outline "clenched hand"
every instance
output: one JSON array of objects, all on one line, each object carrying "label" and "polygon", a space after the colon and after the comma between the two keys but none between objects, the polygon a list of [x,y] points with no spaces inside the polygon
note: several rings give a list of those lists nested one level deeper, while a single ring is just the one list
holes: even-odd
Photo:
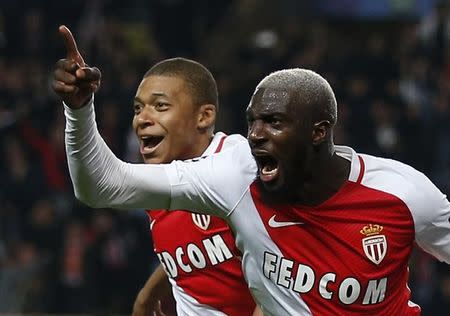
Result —
[{"label": "clenched hand", "polygon": [[53,75],[52,87],[56,94],[69,106],[73,108],[80,108],[88,102],[100,86],[101,73],[99,69],[95,67],[90,67],[86,65],[83,58],[79,52],[74,38],[70,30],[65,26],[59,26],[59,32],[63,39],[66,47],[66,58],[58,60]]}]

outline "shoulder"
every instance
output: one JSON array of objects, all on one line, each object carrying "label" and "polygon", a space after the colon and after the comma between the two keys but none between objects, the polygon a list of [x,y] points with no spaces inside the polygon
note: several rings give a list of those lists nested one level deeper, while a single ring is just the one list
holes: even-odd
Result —
[{"label": "shoulder", "polygon": [[364,163],[365,170],[362,183],[375,186],[384,187],[393,193],[401,194],[410,193],[419,193],[424,196],[435,194],[437,189],[425,174],[406,164],[396,160],[372,156],[371,155],[359,154]]},{"label": "shoulder", "polygon": [[235,144],[231,148],[232,159],[236,164],[238,164],[234,166],[247,172],[249,171],[253,174],[255,172],[256,164],[251,153],[251,150],[249,145],[247,139],[239,135],[235,135],[238,137],[229,140]]},{"label": "shoulder", "polygon": [[230,165],[230,160],[234,163],[229,166],[234,166],[236,170],[241,168],[236,168],[242,165],[245,168],[251,166],[254,162],[249,145],[247,139],[243,136],[239,134],[232,134],[228,135],[222,132],[216,132],[212,141],[209,152],[206,152],[202,158],[209,155],[212,155],[212,161],[218,161],[225,162]]},{"label": "shoulder", "polygon": [[[230,211],[248,188],[249,184],[253,181],[256,176],[257,169],[247,141],[242,136],[234,137],[231,138],[237,138],[237,143],[218,152],[192,159],[183,161],[175,161],[171,163],[171,167],[170,180],[172,192],[172,196],[177,198],[183,203],[178,203],[172,202],[171,209],[189,209],[188,206],[193,210],[215,210],[209,214],[219,216],[228,215]],[[196,200],[192,203],[191,204],[191,200]]]},{"label": "shoulder", "polygon": [[363,177],[362,184],[368,186],[387,192],[396,196],[401,199],[408,209],[414,222],[415,240],[420,247],[440,260],[450,263],[450,203],[446,197],[424,174],[409,166],[400,162],[388,159],[384,159],[366,155],[360,155],[366,166],[366,171]]},{"label": "shoulder", "polygon": [[219,144],[218,144],[216,152],[217,152],[231,148],[239,144],[243,143],[247,143],[247,139],[243,136],[239,134],[234,134],[226,135],[226,134],[222,132],[218,132],[217,134],[216,132],[214,139],[219,138],[220,140]]},{"label": "shoulder", "polygon": [[232,148],[238,144],[247,142],[246,138],[238,134],[234,134],[228,135],[222,132],[216,132],[213,137],[208,147],[201,156],[203,157],[208,156],[217,153],[221,152],[230,148]]},{"label": "shoulder", "polygon": [[225,142],[232,145],[235,144],[243,142],[247,142],[247,139],[243,136],[239,134],[231,134],[226,136]]},{"label": "shoulder", "polygon": [[421,172],[410,166],[395,160],[382,158],[369,155],[360,154],[364,164],[365,171],[362,179],[361,184],[371,188],[380,190],[393,195],[397,197],[403,201],[411,212],[415,222],[428,222],[428,219],[447,207],[446,201],[446,196],[432,183],[428,177]]}]

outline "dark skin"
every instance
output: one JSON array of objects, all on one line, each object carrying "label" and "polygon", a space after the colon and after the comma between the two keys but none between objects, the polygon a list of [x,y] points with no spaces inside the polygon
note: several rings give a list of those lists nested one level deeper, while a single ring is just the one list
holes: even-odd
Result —
[{"label": "dark skin", "polygon": [[80,108],[86,104],[92,97],[99,87],[100,85],[101,74],[99,69],[95,67],[90,67],[86,65],[82,56],[78,50],[76,43],[72,34],[66,26],[59,26],[59,32],[64,42],[66,49],[66,58],[58,60],[54,72],[54,78],[52,84],[52,88],[69,107],[74,108]]},{"label": "dark skin", "polygon": [[[133,128],[140,143],[141,154],[145,163],[168,163],[176,159],[188,159],[200,156],[210,144],[213,132],[216,115],[215,105],[209,104],[194,105],[192,92],[182,77],[158,75],[153,75],[143,78],[138,88],[134,101],[134,107]],[[56,65],[52,85],[54,90],[70,108],[80,108],[87,104],[99,87],[101,75],[99,69],[87,66],[77,48],[75,40],[69,29],[64,26],[60,26],[59,31],[64,41],[66,48],[66,58],[59,60]],[[163,268],[159,266],[140,291],[133,307],[133,316],[153,315],[165,315],[161,309],[161,299],[171,294],[171,287]],[[149,146],[142,138],[155,137],[159,139],[157,143]],[[253,315],[262,315],[260,309],[256,307]]]},{"label": "dark skin", "polygon": [[[325,116],[316,115],[317,110],[309,107],[297,99],[298,92],[286,90],[278,90],[267,86],[268,92],[257,92],[253,97],[247,110],[249,128],[248,139],[258,165],[261,166],[260,156],[264,155],[275,159],[279,169],[273,180],[261,183],[264,190],[270,193],[271,198],[307,205],[318,205],[337,192],[347,178],[350,167],[349,162],[335,154],[332,139],[333,123]],[[59,31],[64,41],[67,53],[65,58],[58,61],[54,72],[53,89],[67,105],[73,108],[79,108],[85,105],[100,86],[101,73],[98,68],[87,66],[77,48],[76,43],[69,29],[64,26],[60,26]]]},{"label": "dark skin", "polygon": [[[271,203],[286,203],[299,204],[307,206],[315,206],[319,205],[328,199],[340,189],[347,179],[350,171],[350,162],[335,153],[332,135],[335,122],[315,105],[313,107],[300,100],[298,91],[268,87],[264,87],[256,91],[247,109],[248,128],[248,140],[259,169],[259,184],[262,190],[264,198]],[[264,166],[268,164],[266,161],[270,161],[268,176],[264,177]]]}]

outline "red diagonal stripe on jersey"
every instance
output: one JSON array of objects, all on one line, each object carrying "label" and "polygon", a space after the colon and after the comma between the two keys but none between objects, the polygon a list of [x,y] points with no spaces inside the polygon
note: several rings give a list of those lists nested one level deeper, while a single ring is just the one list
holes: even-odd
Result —
[{"label": "red diagonal stripe on jersey", "polygon": [[[419,307],[407,307],[410,293],[406,286],[408,275],[406,267],[414,239],[414,227],[410,213],[405,204],[395,196],[348,181],[332,198],[317,207],[310,207],[287,205],[268,205],[262,202],[260,192],[256,183],[251,184],[252,198],[269,236],[279,248],[285,259],[293,262],[292,269],[287,274],[290,281],[289,289],[293,290],[299,266],[302,265],[302,271],[309,268],[314,271],[313,287],[305,293],[298,293],[309,307],[313,315],[344,315],[349,316],[372,315],[399,315],[406,316],[419,315]],[[365,254],[362,241],[366,236],[359,231],[368,224],[378,224],[384,227],[382,232],[388,243],[386,256],[377,266]],[[364,303],[365,295],[370,281],[379,283],[382,278],[387,278],[385,298],[374,303]],[[341,288],[343,282],[354,282],[355,278],[360,286],[360,291],[355,300],[349,306],[339,298],[347,296],[346,288]],[[335,276],[333,282],[327,282],[325,290],[332,293],[331,298],[324,298],[319,291],[319,283],[322,277],[330,273]],[[277,226],[271,227],[268,223],[274,215],[277,222],[302,222],[302,225]],[[273,272],[272,281],[281,275]],[[299,284],[304,284],[307,280],[299,278]],[[277,265],[279,270],[281,258],[277,258]]]},{"label": "red diagonal stripe on jersey", "polygon": [[220,140],[218,145],[214,153],[216,153],[220,152],[223,146],[225,140],[227,136],[226,134],[225,136],[223,136]]},{"label": "red diagonal stripe on jersey", "polygon": [[365,170],[365,166],[364,161],[361,156],[358,155],[359,160],[360,164],[360,172],[356,183],[360,184],[364,175]]}]

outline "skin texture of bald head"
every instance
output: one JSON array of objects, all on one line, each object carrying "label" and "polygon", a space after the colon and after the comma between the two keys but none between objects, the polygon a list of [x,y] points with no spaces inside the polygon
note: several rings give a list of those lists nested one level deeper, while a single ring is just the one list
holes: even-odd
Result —
[{"label": "skin texture of bald head", "polygon": [[295,93],[291,93],[292,102],[303,106],[303,114],[311,114],[312,121],[328,120],[333,126],[337,120],[337,102],[333,90],[327,81],[321,76],[313,71],[299,68],[277,71],[264,78],[257,86],[256,91],[262,88],[270,88],[276,90],[288,90]]}]

